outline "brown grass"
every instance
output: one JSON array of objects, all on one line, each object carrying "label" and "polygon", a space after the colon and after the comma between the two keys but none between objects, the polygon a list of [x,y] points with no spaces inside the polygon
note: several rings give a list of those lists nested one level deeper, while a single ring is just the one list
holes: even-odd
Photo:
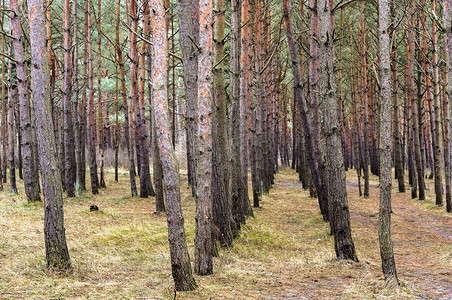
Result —
[{"label": "brown grass", "polygon": [[[350,186],[348,191],[352,221],[352,231],[360,263],[336,261],[332,238],[329,234],[329,225],[323,222],[319,213],[317,200],[308,197],[308,193],[302,189],[293,170],[284,169],[277,176],[276,183],[268,195],[263,195],[262,208],[255,209],[255,217],[248,220],[232,249],[222,249],[219,257],[214,259],[214,275],[196,278],[199,288],[193,292],[178,293],[177,298],[194,299],[310,299],[413,299],[421,297],[446,298],[451,294],[452,253],[451,238],[452,218],[431,204],[431,197],[424,203],[409,199],[409,194],[393,193],[393,232],[397,264],[402,286],[394,290],[384,290],[380,267],[377,233],[378,207],[378,178],[372,177],[371,199],[358,198],[356,186]],[[113,183],[113,170],[107,170],[107,189],[102,189],[99,195],[93,196],[86,192],[83,196],[65,200],[66,234],[74,270],[67,274],[57,274],[46,270],[43,236],[43,204],[27,204],[23,194],[13,196],[6,191],[0,195],[0,298],[9,299],[25,298],[30,299],[64,298],[69,299],[113,299],[147,297],[154,299],[168,299],[174,296],[168,249],[166,216],[154,214],[154,199],[129,198],[127,171],[121,170],[119,183]],[[188,243],[191,257],[193,257],[194,223],[194,203],[183,174],[182,179],[182,197]],[[349,181],[356,182],[355,172],[351,171],[347,174]],[[88,212],[91,204],[99,206],[100,212]]]}]

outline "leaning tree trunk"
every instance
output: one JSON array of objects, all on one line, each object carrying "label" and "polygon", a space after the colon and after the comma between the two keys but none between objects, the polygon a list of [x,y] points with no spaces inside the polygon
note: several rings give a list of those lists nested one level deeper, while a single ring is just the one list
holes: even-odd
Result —
[{"label": "leaning tree trunk", "polygon": [[24,58],[24,53],[19,15],[18,0],[10,0],[10,9],[13,11],[10,13],[12,34],[14,38],[13,43],[15,53],[16,65],[16,71],[18,82],[19,104],[19,110],[22,138],[22,150],[24,177],[24,184],[26,196],[28,201],[41,201],[39,190],[35,185],[39,185],[38,176],[34,172],[32,152],[33,154],[32,146],[34,142],[31,123],[30,107],[28,95],[28,88],[26,74],[26,68]]},{"label": "leaning tree trunk", "polygon": [[32,84],[31,89],[33,94],[34,110],[37,128],[37,135],[39,155],[41,168],[43,191],[45,201],[44,216],[44,229],[47,267],[62,270],[69,269],[71,265],[69,254],[66,242],[64,224],[64,217],[61,180],[58,165],[59,162],[53,129],[49,83],[49,69],[47,61],[45,26],[45,20],[43,12],[44,4],[42,0],[28,0],[28,9],[30,33],[31,56],[31,72]]},{"label": "leaning tree trunk", "polygon": [[398,280],[396,271],[391,233],[391,220],[390,218],[391,208],[390,204],[391,200],[391,107],[390,61],[389,38],[388,26],[389,22],[389,5],[388,0],[379,0],[379,44],[381,95],[380,128],[380,139],[379,143],[380,163],[380,198],[379,221],[379,239],[383,273],[385,278],[385,286],[390,287],[398,284]]},{"label": "leaning tree trunk", "polygon": [[162,162],[164,173],[164,187],[166,202],[168,229],[168,237],[170,248],[172,274],[175,284],[176,291],[192,290],[197,287],[192,274],[191,266],[185,237],[184,220],[182,212],[180,193],[179,167],[171,141],[168,116],[166,109],[167,105],[167,74],[166,70],[168,66],[167,49],[167,42],[163,6],[161,0],[151,0],[149,3],[151,12],[153,52],[153,62],[152,66],[153,78],[153,95],[154,123],[157,131],[156,138],[158,142],[159,150],[159,154]]}]

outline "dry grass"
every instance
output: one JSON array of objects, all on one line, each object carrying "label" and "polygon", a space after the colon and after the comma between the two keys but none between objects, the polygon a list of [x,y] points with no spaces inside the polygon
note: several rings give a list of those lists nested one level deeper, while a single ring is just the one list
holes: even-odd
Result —
[{"label": "dry grass", "polygon": [[[372,177],[371,199],[358,198],[356,187],[349,186],[349,198],[354,238],[360,263],[336,261],[328,224],[323,222],[319,213],[317,200],[308,197],[308,193],[302,190],[294,171],[286,169],[278,173],[276,183],[268,195],[263,196],[262,207],[254,211],[255,217],[248,220],[232,249],[222,249],[219,257],[214,260],[214,275],[196,278],[199,288],[195,291],[176,294],[178,298],[193,299],[346,299],[406,299],[423,297],[447,297],[452,269],[451,236],[444,236],[452,218],[426,203],[419,203],[409,199],[409,194],[394,194],[394,223],[393,230],[398,268],[403,285],[395,290],[383,290],[376,230],[378,214],[378,179]],[[121,171],[120,182],[114,184],[112,170],[107,170],[108,187],[94,197],[88,193],[80,197],[65,200],[66,234],[74,270],[67,274],[57,274],[46,270],[43,235],[43,204],[27,204],[22,191],[17,197],[4,191],[0,196],[0,298],[57,299],[114,299],[144,297],[166,299],[174,297],[168,249],[166,220],[165,215],[154,215],[154,199],[129,198],[127,171]],[[182,179],[182,197],[188,243],[191,257],[193,257],[194,223],[194,203],[183,174]],[[351,170],[347,175],[349,181],[356,182],[356,175]],[[100,212],[88,212],[91,204],[99,206]]]}]

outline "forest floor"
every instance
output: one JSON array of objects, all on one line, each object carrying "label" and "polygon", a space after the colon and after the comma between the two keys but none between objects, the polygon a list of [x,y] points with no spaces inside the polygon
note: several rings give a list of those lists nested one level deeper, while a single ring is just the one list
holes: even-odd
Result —
[{"label": "forest floor", "polygon": [[[402,286],[391,290],[383,289],[377,230],[379,197],[378,178],[372,175],[370,185],[370,198],[366,199],[358,197],[356,173],[352,170],[347,173],[348,194],[353,237],[360,262],[336,261],[334,251],[333,237],[329,235],[329,225],[323,222],[319,212],[317,200],[309,197],[309,193],[303,190],[294,171],[286,167],[277,174],[274,185],[269,194],[262,197],[261,208],[254,209],[254,218],[248,219],[232,249],[221,249],[219,257],[214,259],[214,275],[197,277],[198,290],[178,293],[176,298],[189,299],[452,299],[452,216],[434,205],[432,181],[428,181],[429,190],[425,202],[410,199],[410,193],[397,193],[393,184],[392,204],[394,213],[392,230],[397,268]],[[113,173],[111,169],[107,173],[107,187],[94,197],[87,191],[83,196],[64,200],[66,234],[73,267],[71,272],[62,274],[46,271],[43,232],[43,204],[28,204],[21,188],[19,196],[4,192],[0,194],[0,299],[122,299],[174,299],[167,235],[165,214],[154,214],[154,199],[129,198],[128,173],[121,171],[119,184],[113,181]],[[193,261],[194,221],[195,206],[186,179],[186,172],[182,171],[182,198],[188,245]],[[89,212],[90,204],[98,205],[100,212]]]}]

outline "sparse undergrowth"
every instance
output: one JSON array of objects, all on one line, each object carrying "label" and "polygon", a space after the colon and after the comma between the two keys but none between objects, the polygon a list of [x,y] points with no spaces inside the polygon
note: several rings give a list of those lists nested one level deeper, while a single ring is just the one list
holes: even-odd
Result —
[{"label": "sparse undergrowth", "polygon": [[[360,263],[336,261],[332,238],[329,234],[329,225],[323,222],[319,212],[317,200],[308,197],[309,193],[302,190],[295,173],[288,169],[284,169],[277,175],[276,182],[269,195],[263,195],[262,208],[255,209],[255,218],[248,219],[232,249],[222,249],[214,262],[214,275],[196,278],[199,288],[193,292],[178,293],[177,298],[196,299],[283,299],[298,297],[310,299],[404,299],[424,297],[445,298],[451,294],[452,254],[451,237],[452,217],[432,204],[434,200],[429,196],[424,204],[410,198],[408,193],[400,194],[393,190],[393,232],[396,261],[402,285],[395,290],[384,290],[380,267],[377,232],[378,212],[378,177],[371,177],[371,194],[369,199],[358,198],[356,185],[350,184],[348,192],[352,223],[352,230]],[[67,239],[74,270],[67,274],[57,274],[46,270],[43,233],[43,203],[28,204],[21,189],[19,196],[4,191],[0,196],[0,298],[8,299],[25,298],[108,299],[146,297],[174,298],[167,238],[166,217],[162,214],[154,214],[154,199],[130,198],[126,171],[121,172],[119,184],[114,182],[111,169],[107,174],[107,189],[101,189],[99,195],[93,196],[87,191],[83,196],[65,200],[65,221]],[[194,201],[186,184],[186,176],[182,176],[182,197],[188,245],[193,259],[194,221]],[[357,182],[354,170],[347,173],[348,182]],[[100,210],[95,212],[88,211],[91,204],[97,205]]]}]

